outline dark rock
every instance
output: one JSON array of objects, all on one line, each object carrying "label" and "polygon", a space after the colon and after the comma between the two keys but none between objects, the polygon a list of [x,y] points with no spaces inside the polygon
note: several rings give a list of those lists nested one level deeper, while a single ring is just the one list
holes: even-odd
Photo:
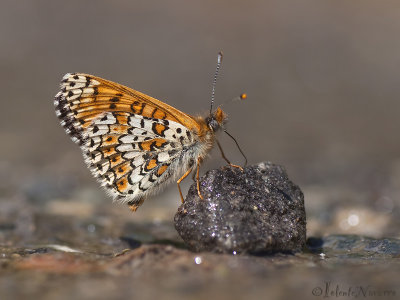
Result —
[{"label": "dark rock", "polygon": [[299,187],[290,181],[283,167],[266,162],[247,167],[242,171],[238,168],[227,166],[217,170],[212,170],[208,172],[200,179],[201,191],[204,200],[200,199],[197,193],[196,182],[191,186],[185,201],[179,208],[175,216],[175,228],[190,249],[194,251],[209,251],[223,253],[253,253],[296,252],[302,250],[306,242],[306,219],[303,194]]}]

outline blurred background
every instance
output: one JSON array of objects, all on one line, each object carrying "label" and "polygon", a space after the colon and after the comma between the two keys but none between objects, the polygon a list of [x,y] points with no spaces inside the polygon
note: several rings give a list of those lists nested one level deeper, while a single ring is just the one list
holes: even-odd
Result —
[{"label": "blurred background", "polygon": [[[206,113],[209,108],[212,80],[218,51],[222,50],[225,56],[216,90],[216,102],[221,103],[244,92],[248,94],[247,101],[224,106],[229,118],[228,131],[237,138],[251,164],[267,160],[285,166],[290,178],[304,191],[308,218],[308,234],[355,233],[378,237],[385,236],[399,237],[400,171],[400,140],[398,136],[400,103],[400,7],[398,1],[289,1],[285,0],[211,1],[75,1],[19,1],[3,0],[0,5],[0,83],[2,107],[0,111],[0,201],[3,208],[12,203],[22,203],[40,211],[63,214],[91,214],[93,206],[104,207],[133,220],[172,220],[180,201],[176,185],[172,183],[162,195],[147,200],[135,215],[124,206],[113,204],[91,176],[83,161],[79,147],[72,142],[61,127],[54,113],[53,98],[58,91],[61,78],[66,72],[85,72],[126,85],[159,99],[189,114]],[[234,163],[242,164],[243,159],[230,139],[220,136],[226,153]],[[201,172],[225,164],[215,148]],[[185,191],[192,182],[189,178],[183,187]]]}]

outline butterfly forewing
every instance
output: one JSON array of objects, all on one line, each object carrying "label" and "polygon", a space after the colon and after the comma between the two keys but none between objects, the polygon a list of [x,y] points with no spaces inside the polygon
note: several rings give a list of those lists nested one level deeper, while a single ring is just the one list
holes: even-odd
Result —
[{"label": "butterfly forewing", "polygon": [[131,114],[137,114],[146,117],[177,122],[183,125],[191,131],[200,132],[200,125],[190,116],[156,99],[127,87],[101,78],[86,74],[78,73],[68,73],[63,78],[61,85],[61,92],[57,94],[55,102],[57,113],[60,117],[66,121],[63,125],[72,133],[71,136],[77,138],[77,142],[82,142],[79,138],[79,134],[90,125],[92,121],[105,112],[126,112],[128,117]]}]

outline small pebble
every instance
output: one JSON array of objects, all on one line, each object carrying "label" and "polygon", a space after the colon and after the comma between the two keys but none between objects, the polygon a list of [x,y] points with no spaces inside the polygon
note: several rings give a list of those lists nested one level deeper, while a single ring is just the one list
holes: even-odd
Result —
[{"label": "small pebble", "polygon": [[191,186],[185,201],[179,208],[174,220],[176,229],[191,251],[208,251],[220,253],[229,253],[234,255],[244,253],[273,253],[277,252],[294,253],[302,250],[306,242],[306,219],[303,194],[299,187],[290,181],[283,167],[267,162],[263,162],[256,165],[246,167],[243,171],[237,168],[227,166],[220,169],[208,171],[200,180],[201,190],[204,200],[198,197],[196,183]]}]

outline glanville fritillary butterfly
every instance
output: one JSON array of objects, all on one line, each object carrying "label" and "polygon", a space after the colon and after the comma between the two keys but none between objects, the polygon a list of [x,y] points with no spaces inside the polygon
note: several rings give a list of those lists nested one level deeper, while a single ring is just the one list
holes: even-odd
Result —
[{"label": "glanville fritillary butterfly", "polygon": [[[226,115],[220,107],[212,111],[216,79],[223,55],[219,52],[217,68],[214,79],[210,114],[206,117],[193,117],[145,94],[111,81],[83,73],[68,73],[62,79],[61,90],[55,97],[54,103],[57,115],[62,125],[73,141],[80,145],[86,162],[92,173],[112,197],[128,204],[132,211],[136,211],[146,197],[157,192],[167,183],[178,178],[177,183],[182,203],[183,198],[179,183],[197,167],[196,175],[198,195],[202,199],[199,182],[199,166],[216,141],[223,156],[231,166],[235,166],[227,160],[215,136],[216,131],[220,129],[226,120]],[[242,94],[240,99],[245,99],[246,95]]]}]

